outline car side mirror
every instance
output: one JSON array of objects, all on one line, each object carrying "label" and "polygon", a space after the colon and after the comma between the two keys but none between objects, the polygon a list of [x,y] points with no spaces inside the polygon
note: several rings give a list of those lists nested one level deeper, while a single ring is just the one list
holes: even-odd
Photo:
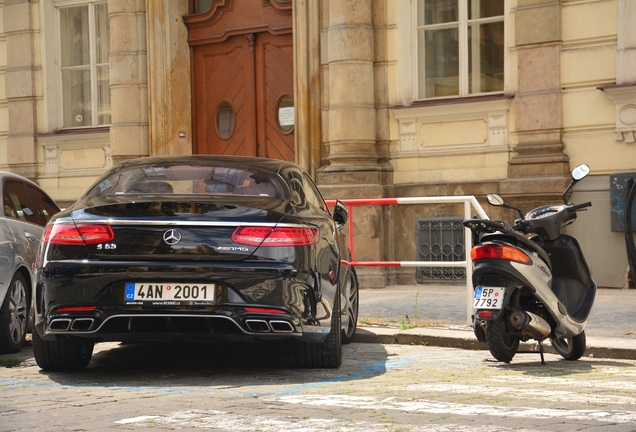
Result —
[{"label": "car side mirror", "polygon": [[335,206],[333,213],[333,219],[337,224],[344,225],[348,222],[349,213],[347,208],[341,201],[337,200]]}]

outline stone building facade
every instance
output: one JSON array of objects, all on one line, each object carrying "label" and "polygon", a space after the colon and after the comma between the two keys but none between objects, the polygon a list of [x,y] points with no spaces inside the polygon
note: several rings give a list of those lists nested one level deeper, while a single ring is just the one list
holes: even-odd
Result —
[{"label": "stone building facade", "polygon": [[[200,153],[201,149],[201,111],[197,102],[205,91],[197,79],[200,46],[241,38],[258,63],[259,41],[262,35],[291,35],[293,68],[293,137],[293,158],[313,175],[326,198],[475,195],[482,203],[486,193],[496,192],[525,209],[549,202],[559,202],[573,166],[588,162],[593,175],[575,187],[572,201],[592,201],[594,205],[569,231],[580,238],[599,286],[624,287],[627,265],[623,232],[613,231],[612,179],[636,169],[636,4],[630,0],[489,0],[464,2],[437,0],[0,0],[0,169],[14,171],[36,180],[61,203],[73,202],[109,166],[135,156]],[[354,220],[357,260],[416,260],[416,218],[462,214],[453,206],[356,207]],[[413,282],[413,269],[360,268],[363,286]],[[263,10],[246,23],[236,18],[242,7]],[[514,218],[510,213],[486,209],[494,217]]]}]

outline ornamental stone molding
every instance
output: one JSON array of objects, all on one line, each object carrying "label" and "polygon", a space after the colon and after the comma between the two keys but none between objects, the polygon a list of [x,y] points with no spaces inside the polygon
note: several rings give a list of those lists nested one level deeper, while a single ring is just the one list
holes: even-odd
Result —
[{"label": "ornamental stone molding", "polygon": [[109,137],[109,132],[106,130],[99,133],[53,134],[42,135],[38,136],[38,143],[43,148],[44,162],[44,172],[39,178],[53,178],[87,176],[98,176],[113,166],[113,161]]},{"label": "ornamental stone molding", "polygon": [[478,149],[485,150],[499,150],[508,151],[509,137],[508,133],[509,103],[510,99],[506,97],[501,97],[493,100],[481,101],[477,99],[461,103],[443,104],[435,103],[424,106],[396,107],[391,111],[399,124],[399,134],[398,155],[412,155],[445,152],[461,152]]},{"label": "ornamental stone molding", "polygon": [[615,85],[600,87],[599,88],[607,93],[608,98],[615,104],[616,120],[615,137],[615,141],[623,141],[626,143],[632,143],[636,142],[636,83],[631,84]]}]

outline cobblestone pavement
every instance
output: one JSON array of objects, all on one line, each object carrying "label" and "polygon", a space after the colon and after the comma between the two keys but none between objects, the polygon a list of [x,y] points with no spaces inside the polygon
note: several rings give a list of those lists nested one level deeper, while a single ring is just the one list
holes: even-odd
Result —
[{"label": "cobblestone pavement", "polygon": [[[61,431],[126,431],[194,429],[221,431],[303,432],[450,431],[475,432],[498,431],[636,431],[636,361],[586,358],[575,362],[565,361],[554,355],[546,355],[547,365],[542,366],[536,354],[519,354],[511,364],[493,363],[484,352],[423,346],[368,344],[352,344],[345,347],[343,365],[337,370],[301,370],[290,367],[288,345],[206,345],[123,345],[97,344],[98,350],[87,370],[80,373],[44,373],[39,370],[28,350],[22,350],[12,367],[0,367],[0,431],[26,430]],[[8,356],[0,356],[6,366]]]},{"label": "cobblestone pavement", "polygon": [[[467,290],[465,285],[423,285],[392,286],[382,289],[361,289],[360,294],[360,305],[359,322],[363,324],[381,323],[400,326],[404,320],[424,326],[436,325],[447,326],[467,326]],[[587,337],[610,337],[636,339],[636,290],[608,289],[599,289],[586,329]]]}]

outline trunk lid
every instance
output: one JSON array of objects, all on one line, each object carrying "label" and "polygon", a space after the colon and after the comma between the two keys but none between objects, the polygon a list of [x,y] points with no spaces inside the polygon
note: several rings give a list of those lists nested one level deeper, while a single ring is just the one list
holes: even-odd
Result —
[{"label": "trunk lid", "polygon": [[202,200],[191,197],[184,199],[173,197],[159,201],[156,197],[152,200],[137,199],[133,202],[111,196],[105,199],[91,198],[79,209],[72,212],[72,217],[76,225],[109,225],[115,237],[110,241],[86,245],[99,258],[109,260],[165,260],[212,261],[243,260],[252,256],[259,246],[239,244],[232,241],[232,235],[239,226],[276,226],[290,209],[285,201],[259,198],[228,198],[221,202],[217,200]]}]

